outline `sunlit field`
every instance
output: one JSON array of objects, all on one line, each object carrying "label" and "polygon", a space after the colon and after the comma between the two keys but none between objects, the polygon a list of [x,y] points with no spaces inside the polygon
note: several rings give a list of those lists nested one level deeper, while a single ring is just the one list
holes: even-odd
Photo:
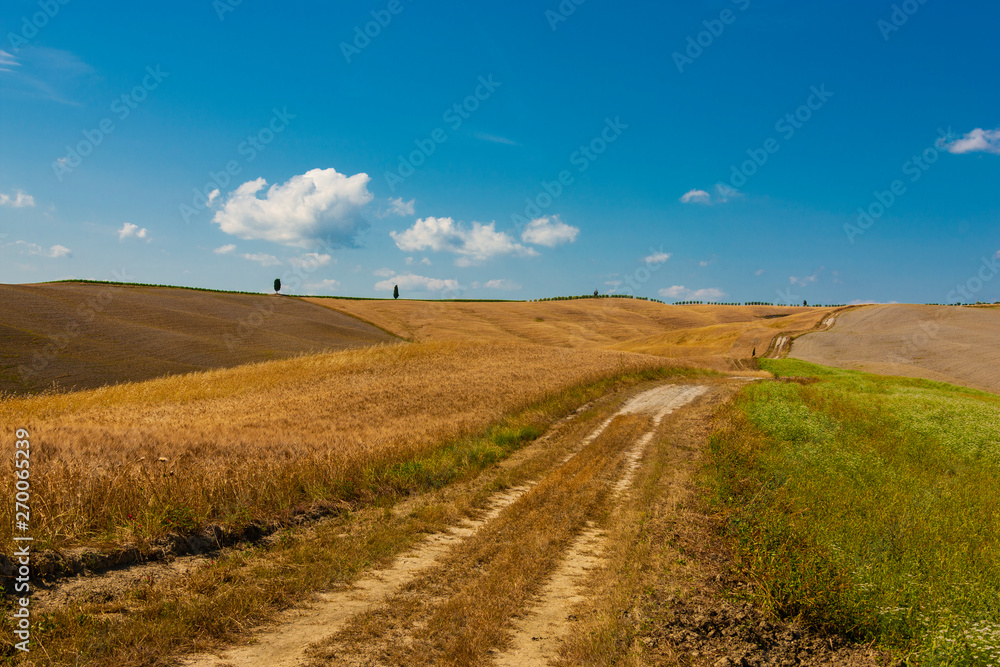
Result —
[{"label": "sunlit field", "polygon": [[[671,365],[661,358],[610,351],[579,351],[502,343],[435,343],[384,346],[303,357],[72,393],[2,401],[0,419],[5,430],[28,429],[32,443],[33,526],[37,547],[70,545],[84,542],[141,540],[172,530],[193,530],[209,521],[237,524],[312,502],[365,499],[386,485],[406,488],[414,475],[432,476],[428,483],[446,483],[464,463],[458,459],[440,463],[438,471],[403,463],[427,456],[449,443],[499,424],[506,417],[571,388],[625,373],[654,371]],[[12,505],[0,509],[0,539],[10,545]],[[538,432],[540,425],[499,437],[516,440]],[[14,480],[9,460],[2,471],[8,491]]]},{"label": "sunlit field", "polygon": [[593,348],[612,349],[678,358],[719,370],[729,370],[733,360],[763,355],[772,339],[782,332],[803,333],[822,323],[834,309],[773,306],[670,305],[637,299],[612,298],[507,303],[473,302],[469,303],[309,298],[311,302],[353,315],[409,340],[478,340],[537,343],[569,348]]},{"label": "sunlit field", "polygon": [[740,565],[755,583],[755,595],[766,605],[785,614],[800,615],[817,624],[916,654],[928,665],[1000,665],[1000,447],[1000,396],[929,381],[868,375],[789,360],[762,362],[765,367],[796,382],[763,383],[747,387],[729,411],[729,427],[715,437],[713,478],[719,504],[728,512],[728,528],[739,544]]}]

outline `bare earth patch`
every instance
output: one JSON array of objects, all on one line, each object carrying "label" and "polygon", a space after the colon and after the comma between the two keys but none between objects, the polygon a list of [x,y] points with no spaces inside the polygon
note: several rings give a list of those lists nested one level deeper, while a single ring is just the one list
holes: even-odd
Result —
[{"label": "bare earth patch", "polygon": [[925,378],[1000,393],[1000,349],[995,342],[1000,326],[1000,308],[980,308],[914,305],[880,305],[861,308],[840,314],[831,330],[803,335],[795,340],[788,356],[824,365],[888,375]]}]

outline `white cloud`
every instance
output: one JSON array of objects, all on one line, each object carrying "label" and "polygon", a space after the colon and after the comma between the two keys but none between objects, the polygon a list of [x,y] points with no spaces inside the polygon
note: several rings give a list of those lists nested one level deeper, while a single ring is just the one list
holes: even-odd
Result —
[{"label": "white cloud", "polygon": [[765,273],[765,269],[762,268],[757,270],[754,273],[755,276],[760,276],[764,274]]},{"label": "white cloud", "polygon": [[373,272],[374,275],[380,277],[391,277],[397,273],[391,269],[387,268],[381,268]]},{"label": "white cloud", "polygon": [[389,213],[400,216],[407,216],[415,214],[415,199],[411,199],[410,201],[404,202],[401,197],[389,199],[390,206]]},{"label": "white cloud", "polygon": [[711,204],[711,196],[707,191],[698,189],[692,189],[683,195],[680,199],[681,202],[687,204],[691,203],[704,204]]},{"label": "white cloud", "polygon": [[605,281],[605,285],[612,287],[618,287],[622,285],[622,281],[618,280],[608,280],[610,281]]},{"label": "white cloud", "polygon": [[709,288],[694,290],[689,289],[684,286],[676,286],[660,289],[658,293],[660,297],[684,300],[709,300],[707,301],[719,300],[729,295],[718,288]]},{"label": "white cloud", "polygon": [[940,146],[949,152],[955,154],[962,154],[974,152],[983,152],[995,154],[1000,154],[1000,129],[986,130],[977,128],[958,139],[945,139],[940,142]]},{"label": "white cloud", "polygon": [[16,208],[29,207],[35,207],[35,202],[34,197],[20,190],[16,190],[13,195],[11,195],[0,193],[0,205],[9,206]]},{"label": "white cloud", "polygon": [[272,185],[261,199],[258,194],[267,184],[263,177],[244,183],[230,193],[222,208],[214,215],[213,222],[218,223],[223,231],[243,239],[264,240],[296,247],[309,247],[326,234],[347,242],[365,225],[359,218],[359,210],[374,198],[367,188],[370,177],[362,172],[348,177],[331,168],[311,170],[291,178],[285,183]]},{"label": "white cloud", "polygon": [[514,146],[519,146],[520,144],[508,138],[504,137],[480,132],[475,132],[474,137],[483,141]]},{"label": "white cloud", "polygon": [[[432,265],[431,259],[425,257],[418,261],[419,264],[428,266]],[[405,258],[405,263],[408,265],[412,265],[418,262],[412,257]]]},{"label": "white cloud", "polygon": [[687,204],[696,204],[711,205],[719,203],[726,203],[733,199],[741,197],[741,193],[731,187],[721,183],[717,183],[713,188],[714,194],[702,189],[693,189],[684,194],[680,199],[681,202]]},{"label": "white cloud", "polygon": [[232,253],[236,248],[236,244],[227,244],[217,248],[213,250],[213,253],[221,255],[226,254]]},{"label": "white cloud", "polygon": [[289,259],[288,263],[294,267],[300,268],[306,270],[314,270],[320,266],[324,266],[330,263],[332,258],[330,254],[308,253],[303,254],[303,255]]},{"label": "white cloud", "polygon": [[0,49],[0,71],[12,71],[11,67],[16,67],[21,65],[16,56],[4,50]]},{"label": "white cloud", "polygon": [[712,262],[711,261],[703,260],[704,261],[699,261],[699,266],[701,267],[705,267],[709,266]]},{"label": "white cloud", "polygon": [[120,230],[118,230],[119,239],[122,240],[132,237],[148,240],[148,230],[145,228],[140,228],[136,225],[131,223],[125,222]]},{"label": "white cloud", "polygon": [[427,291],[440,292],[449,291],[453,292],[460,289],[459,283],[453,279],[437,279],[412,274],[397,275],[375,284],[375,289],[382,291],[392,291],[397,284],[401,291]]},{"label": "white cloud", "polygon": [[69,256],[72,251],[68,248],[58,244],[46,249],[36,244],[18,240],[13,245],[19,248],[21,254],[25,254],[53,258],[59,258]]},{"label": "white cloud", "polygon": [[719,203],[725,203],[733,199],[739,198],[742,196],[740,192],[727,185],[721,183],[715,184],[715,200]]},{"label": "white cloud", "polygon": [[214,202],[220,195],[220,190],[217,188],[211,191],[208,196],[208,204],[211,206]]},{"label": "white cloud", "polygon": [[537,255],[537,252],[516,242],[507,233],[495,231],[494,223],[484,224],[474,221],[471,228],[467,229],[450,218],[440,218],[428,217],[416,221],[412,227],[401,232],[392,231],[390,234],[399,249],[410,252],[427,250],[451,252],[460,256],[455,263],[460,266],[466,266],[498,256],[512,254],[523,256]]},{"label": "white cloud", "polygon": [[801,277],[790,276],[789,279],[790,284],[802,286],[804,287],[810,284],[818,281],[820,275],[824,269],[821,266],[814,274],[799,278]]},{"label": "white cloud", "polygon": [[488,281],[481,286],[487,289],[508,290],[518,290],[522,288],[521,285],[508,279],[496,279]]},{"label": "white cloud", "polygon": [[317,283],[308,283],[304,285],[307,289],[322,290],[327,290],[334,289],[340,286],[339,280],[331,279],[325,279]]},{"label": "white cloud", "polygon": [[533,220],[526,226],[521,235],[521,239],[525,242],[548,247],[554,247],[561,244],[574,242],[580,230],[561,221],[558,215],[539,217]]},{"label": "white cloud", "polygon": [[256,262],[265,267],[281,265],[282,263],[279,259],[272,255],[262,253],[246,254],[246,253],[241,256],[247,260]]},{"label": "white cloud", "polygon": [[644,262],[647,264],[661,264],[666,262],[672,257],[672,253],[660,252],[656,252],[644,258]]}]

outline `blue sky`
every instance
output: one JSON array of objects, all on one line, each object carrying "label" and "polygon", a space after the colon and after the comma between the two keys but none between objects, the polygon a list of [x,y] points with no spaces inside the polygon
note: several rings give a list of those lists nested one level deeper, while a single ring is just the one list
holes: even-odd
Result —
[{"label": "blue sky", "polygon": [[275,276],[296,293],[389,297],[394,283],[411,298],[532,298],[603,291],[674,300],[842,303],[865,300],[911,302],[1000,301],[1000,90],[997,86],[999,6],[994,2],[725,0],[660,4],[593,0],[481,3],[398,0],[270,3],[245,0],[182,0],[166,5],[68,0],[13,0],[0,13],[0,282],[25,283],[76,277],[268,292]]}]

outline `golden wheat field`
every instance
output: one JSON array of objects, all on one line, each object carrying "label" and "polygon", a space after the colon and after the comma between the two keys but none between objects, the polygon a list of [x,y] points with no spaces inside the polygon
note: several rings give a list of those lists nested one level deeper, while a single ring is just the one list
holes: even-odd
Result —
[{"label": "golden wheat field", "polygon": [[[155,533],[150,523],[162,522],[165,513],[174,512],[174,522],[220,520],[236,510],[258,514],[342,493],[345,484],[359,483],[375,468],[413,458],[440,444],[481,429],[530,404],[567,388],[628,370],[664,367],[671,362],[652,356],[600,350],[585,351],[506,343],[449,341],[372,347],[209,371],[71,393],[8,399],[0,403],[0,422],[5,430],[28,429],[32,441],[33,524],[41,541],[61,546],[98,538],[118,541]],[[10,516],[0,518],[0,539],[9,544]],[[12,470],[3,470],[4,479],[13,480]]]},{"label": "golden wheat field", "polygon": [[401,337],[416,341],[447,340],[482,340],[534,343],[576,349],[611,349],[685,359],[705,367],[725,370],[730,367],[729,360],[749,358],[755,347],[758,356],[764,353],[772,339],[780,333],[799,333],[811,330],[829,316],[833,309],[763,306],[666,305],[645,300],[613,298],[526,302],[435,302],[306,298],[312,302],[360,318]]}]

